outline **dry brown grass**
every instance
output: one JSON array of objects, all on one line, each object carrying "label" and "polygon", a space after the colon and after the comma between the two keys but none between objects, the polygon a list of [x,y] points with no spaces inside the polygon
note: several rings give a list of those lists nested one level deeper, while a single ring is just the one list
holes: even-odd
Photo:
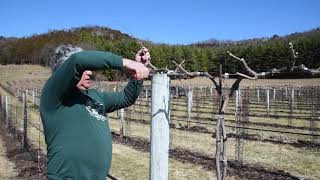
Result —
[{"label": "dry brown grass", "polygon": [[18,174],[15,169],[15,167],[14,163],[10,162],[6,157],[6,147],[5,149],[4,143],[0,136],[0,179],[3,180],[10,180],[15,179],[15,178]]},{"label": "dry brown grass", "polygon": [[0,65],[0,81],[20,80],[25,79],[25,80],[30,79],[28,80],[41,79],[47,79],[50,75],[51,73],[49,69],[38,65]]},{"label": "dry brown grass", "polygon": [[[268,168],[284,170],[299,177],[306,177],[316,179],[320,178],[320,156],[320,151],[315,151],[310,149],[293,147],[294,146],[283,144],[275,144],[267,142],[251,141],[244,141],[244,161],[253,165],[258,164],[268,169]],[[211,137],[211,134],[205,134],[194,132],[189,132],[175,129],[171,129],[171,139],[173,147],[186,149],[205,154],[212,158],[215,151],[215,139]],[[130,136],[149,140],[150,132],[150,125],[139,124],[131,122],[130,129]],[[230,138],[227,142],[227,155],[229,160],[235,160],[235,155],[236,139]],[[109,120],[110,128],[116,131],[119,131],[119,120]]]},{"label": "dry brown grass", "polygon": [[[113,144],[113,157],[111,170],[110,174],[111,174],[119,179],[132,180],[145,180],[149,179],[149,158],[150,154],[138,151],[121,144]],[[213,172],[208,171],[204,170],[200,167],[192,164],[187,163],[183,163],[176,160],[170,159],[169,166],[169,179],[176,180],[185,180],[204,179],[208,180],[215,179]]]}]

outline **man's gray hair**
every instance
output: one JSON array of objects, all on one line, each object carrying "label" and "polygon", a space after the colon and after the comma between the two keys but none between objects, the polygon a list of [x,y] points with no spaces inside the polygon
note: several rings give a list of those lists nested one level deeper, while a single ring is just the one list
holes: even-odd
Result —
[{"label": "man's gray hair", "polygon": [[58,67],[73,54],[83,51],[83,49],[77,46],[71,45],[73,44],[69,44],[65,45],[61,45],[58,47],[57,47],[53,56],[50,61],[50,65],[52,72],[55,72]]}]

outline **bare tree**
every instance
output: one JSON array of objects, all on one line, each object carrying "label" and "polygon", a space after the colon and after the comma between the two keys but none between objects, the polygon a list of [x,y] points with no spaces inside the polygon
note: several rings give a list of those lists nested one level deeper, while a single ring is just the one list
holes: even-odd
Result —
[{"label": "bare tree", "polygon": [[241,62],[244,66],[249,75],[247,75],[237,72],[236,75],[245,78],[249,79],[270,78],[275,78],[293,75],[298,78],[303,78],[307,77],[314,78],[319,78],[320,76],[320,67],[316,69],[312,69],[308,68],[303,64],[301,64],[297,66],[295,64],[298,57],[298,52],[296,52],[293,46],[293,42],[289,42],[289,46],[291,50],[292,54],[292,58],[291,62],[289,66],[280,68],[281,69],[274,68],[270,70],[270,71],[257,73],[248,66],[244,58],[240,58],[228,51],[227,52],[230,56]]}]

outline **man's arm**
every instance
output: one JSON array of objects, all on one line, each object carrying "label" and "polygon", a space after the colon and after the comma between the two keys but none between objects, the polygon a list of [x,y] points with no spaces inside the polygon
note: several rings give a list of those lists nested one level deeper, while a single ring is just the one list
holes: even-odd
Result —
[{"label": "man's arm", "polygon": [[[112,69],[120,69],[124,67],[123,61],[121,57],[113,54],[109,52],[95,51],[84,51],[74,54],[64,62],[48,80],[44,88],[41,100],[41,104],[48,109],[57,108],[62,102],[64,98],[69,96],[72,89],[76,87],[76,85],[80,79],[82,74],[86,70]],[[140,72],[139,68],[144,65],[134,64],[137,62],[130,62],[126,68],[136,73]],[[142,79],[140,75],[137,77]]]},{"label": "man's arm", "polygon": [[143,82],[142,80],[133,80],[131,78],[124,90],[120,92],[107,93],[103,93],[102,95],[104,104],[106,108],[106,112],[108,113],[123,108],[133,105],[140,93],[142,88]]},{"label": "man's arm", "polygon": [[[123,67],[128,70],[128,71],[131,76],[129,82],[122,92],[108,93],[103,93],[103,101],[106,108],[106,113],[112,112],[116,110],[130,106],[136,101],[139,96],[140,92],[142,88],[143,82],[142,80],[138,81],[137,79],[143,79],[149,76],[149,69],[145,67],[145,63],[141,64],[141,60],[145,59],[150,58],[150,53],[149,55],[148,49],[143,49],[137,52],[136,59],[139,63],[137,63],[131,60],[123,58]],[[144,50],[148,53],[144,54],[140,57],[140,53]],[[144,69],[138,72],[135,72],[135,69]],[[138,67],[141,66],[142,64],[142,67]]]}]

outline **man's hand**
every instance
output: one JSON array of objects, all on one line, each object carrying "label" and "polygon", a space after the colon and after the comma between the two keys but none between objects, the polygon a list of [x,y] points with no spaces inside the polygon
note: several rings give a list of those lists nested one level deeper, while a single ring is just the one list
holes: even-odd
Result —
[{"label": "man's hand", "polygon": [[126,70],[128,70],[128,71],[133,79],[140,80],[142,80],[148,78],[149,74],[149,69],[143,64],[139,62],[135,62],[135,61],[123,58],[123,65]]},{"label": "man's hand", "polygon": [[146,66],[148,66],[149,62],[150,64],[151,58],[151,57],[148,49],[144,47],[138,51],[135,57],[135,59],[136,61],[141,63],[145,65]]},{"label": "man's hand", "polygon": [[80,80],[77,85],[77,88],[81,90],[88,90],[92,85],[92,78],[93,72],[89,70],[85,70],[87,71],[84,71]]}]

